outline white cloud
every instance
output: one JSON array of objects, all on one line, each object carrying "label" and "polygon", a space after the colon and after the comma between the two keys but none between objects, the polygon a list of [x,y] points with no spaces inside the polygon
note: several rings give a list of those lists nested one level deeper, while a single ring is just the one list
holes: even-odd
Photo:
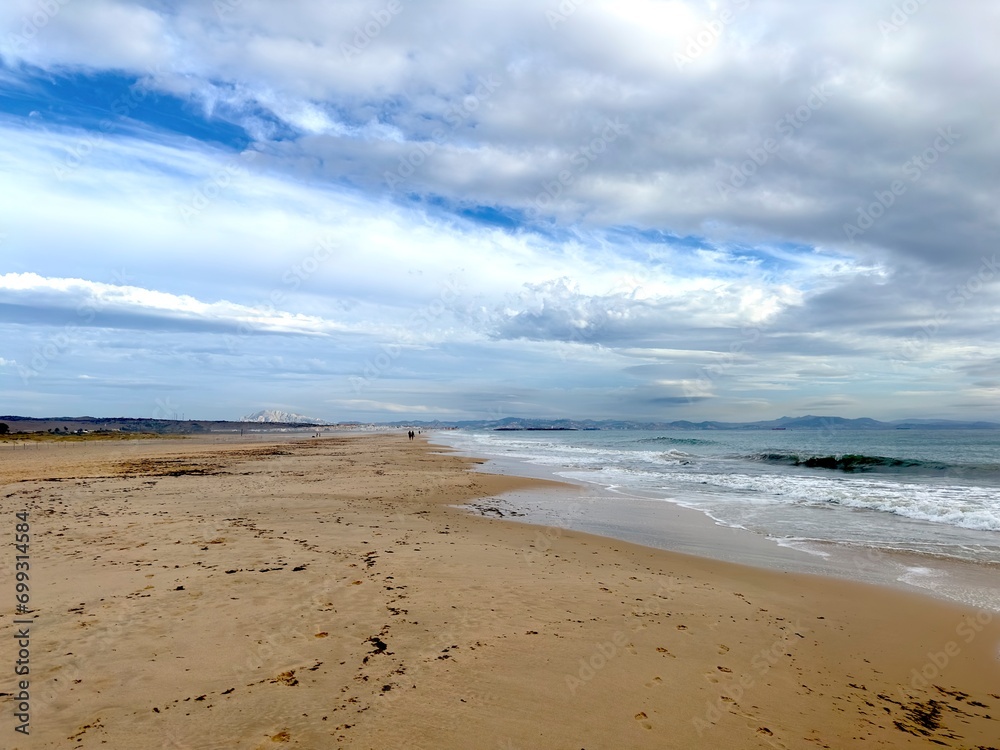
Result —
[{"label": "white cloud", "polygon": [[[156,287],[169,290],[191,284],[187,276],[213,277],[236,288],[240,304],[260,293],[290,297],[298,289],[385,306],[426,304],[460,286],[462,298],[482,300],[488,309],[502,301],[515,312],[563,298],[577,297],[620,308],[605,311],[613,316],[655,305],[668,305],[692,324],[702,325],[761,320],[802,299],[801,285],[824,284],[823,277],[847,276],[852,265],[843,258],[815,256],[776,275],[733,262],[732,251],[721,245],[695,254],[685,247],[634,239],[623,245],[610,243],[601,232],[585,232],[562,242],[527,233],[514,234],[413,209],[406,209],[352,191],[306,187],[257,169],[257,161],[180,148],[180,139],[156,144],[110,134],[64,180],[57,177],[61,151],[72,150],[84,134],[69,131],[27,132],[8,127],[1,132],[13,147],[3,158],[0,183],[13,217],[10,229],[23,258],[32,257],[31,248],[45,248],[40,258],[49,258],[47,277],[58,268],[77,267],[91,276],[108,278],[123,267],[127,276],[150,277],[152,268],[159,267]],[[58,225],[44,219],[54,212],[64,218]]]},{"label": "white cloud", "polygon": [[56,0],[46,3],[35,0],[12,0],[0,14],[0,26],[6,38],[5,55],[45,68],[70,64],[92,69],[121,69],[144,70],[167,60],[171,53],[169,40],[172,35],[165,17],[153,10],[134,3],[117,2],[113,0],[89,0],[85,3]]},{"label": "white cloud", "polygon": [[[981,109],[993,102],[978,96],[975,112],[947,70],[986,87],[1000,69],[1000,54],[975,47],[1000,10],[981,2],[952,7],[924,5],[896,32],[885,35],[878,24],[890,12],[856,0],[817,8],[764,1],[717,4],[656,0],[586,3],[553,28],[546,19],[547,8],[525,0],[491,8],[441,0],[386,16],[382,2],[327,5],[243,1],[220,15],[211,4],[189,0],[172,4],[169,13],[157,5],[98,0],[62,6],[27,47],[7,54],[48,69],[101,68],[152,74],[153,86],[200,98],[211,112],[224,104],[262,139],[274,132],[254,111],[261,107],[297,131],[311,134],[270,166],[384,188],[384,176],[472,93],[475,109],[454,126],[444,125],[445,139],[404,189],[525,209],[565,169],[572,178],[547,210],[563,220],[662,227],[717,236],[732,230],[799,239],[861,255],[895,254],[902,258],[940,259],[945,241],[972,259],[996,241],[971,229],[984,214],[976,196],[990,188],[978,165],[1000,156]],[[849,244],[843,229],[878,191],[899,177],[906,161],[921,152],[941,127],[955,127],[962,139],[859,243]],[[575,150],[591,141],[609,117],[627,124],[629,132],[581,168],[572,167]],[[756,152],[766,158],[744,185],[723,199],[718,188]],[[12,33],[38,6],[12,2],[0,21]],[[360,55],[345,59],[342,50],[360,33],[365,39]],[[485,95],[474,94],[483,78],[500,83]],[[935,50],[952,61],[949,66],[929,65]],[[760,151],[768,137],[779,143],[775,154]],[[695,59],[678,66],[678,53]]]},{"label": "white cloud", "polygon": [[462,415],[466,412],[456,409],[450,409],[439,405],[403,404],[361,399],[349,399],[345,400],[332,400],[327,403],[343,408],[362,411],[388,412],[392,415],[403,414],[418,414],[425,415],[430,414],[446,416],[451,415]]},{"label": "white cloud", "polygon": [[9,303],[27,308],[46,305],[75,311],[84,325],[102,316],[118,320],[121,315],[143,316],[181,322],[204,322],[229,327],[236,331],[313,335],[321,335],[348,330],[349,326],[327,319],[277,310],[272,306],[249,307],[225,301],[204,302],[188,295],[177,295],[131,286],[121,286],[70,278],[45,278],[35,274],[13,274],[0,275],[0,289]]}]

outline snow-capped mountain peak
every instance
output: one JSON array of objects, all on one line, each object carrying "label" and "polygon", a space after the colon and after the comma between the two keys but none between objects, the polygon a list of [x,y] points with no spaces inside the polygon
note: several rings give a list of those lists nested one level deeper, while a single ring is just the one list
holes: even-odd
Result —
[{"label": "snow-capped mountain peak", "polygon": [[264,409],[241,418],[240,422],[271,423],[291,423],[314,424],[326,424],[326,420],[316,419],[293,413],[286,412],[278,410]]}]

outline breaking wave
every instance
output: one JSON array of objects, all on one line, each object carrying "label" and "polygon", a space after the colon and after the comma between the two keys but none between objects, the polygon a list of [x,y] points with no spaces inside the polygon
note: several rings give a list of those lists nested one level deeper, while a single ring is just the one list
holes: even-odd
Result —
[{"label": "breaking wave", "polygon": [[806,455],[790,453],[776,453],[771,452],[750,455],[745,457],[750,460],[771,464],[830,470],[851,473],[884,471],[896,473],[907,472],[926,474],[948,474],[954,476],[972,472],[981,473],[997,473],[1000,467],[992,465],[959,464],[925,460],[855,454],[819,455]]}]

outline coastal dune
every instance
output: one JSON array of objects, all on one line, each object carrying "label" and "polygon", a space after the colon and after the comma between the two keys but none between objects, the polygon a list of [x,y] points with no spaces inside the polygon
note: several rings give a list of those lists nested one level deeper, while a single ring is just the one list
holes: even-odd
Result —
[{"label": "coastal dune", "polygon": [[[378,435],[248,442],[237,438],[52,445],[0,455],[3,514],[13,530],[15,512],[27,510],[31,528],[31,735],[15,733],[13,678],[2,684],[3,748],[34,748],[490,748],[875,748],[944,747],[983,750],[1000,746],[1000,623],[992,614],[884,588],[728,564],[550,527],[510,523],[490,498],[512,490],[547,492],[572,504],[576,488],[555,483],[468,471],[476,462],[401,436]],[[17,658],[13,638],[4,638],[0,662],[11,666]],[[13,546],[0,562],[5,581],[13,581]],[[16,616],[9,597],[0,620],[9,634]]]}]

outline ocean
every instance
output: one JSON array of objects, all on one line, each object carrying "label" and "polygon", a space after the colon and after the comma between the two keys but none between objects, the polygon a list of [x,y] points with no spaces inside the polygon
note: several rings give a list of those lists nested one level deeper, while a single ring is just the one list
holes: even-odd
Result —
[{"label": "ocean", "polygon": [[[700,512],[719,525],[767,540],[776,548],[792,549],[816,559],[812,564],[794,565],[795,556],[774,554],[775,566],[880,582],[885,578],[971,605],[1000,611],[1000,431],[907,429],[882,431],[831,430],[827,431],[464,431],[437,433],[435,439],[468,454],[501,461],[516,472],[535,476],[548,475],[599,488],[600,508],[589,502],[586,512],[561,516],[557,524],[668,548],[677,548],[666,532],[659,538],[649,530],[648,510],[661,502]],[[554,508],[528,504],[519,510],[527,521],[552,523]],[[742,560],[720,549],[719,558],[754,563],[760,560]],[[642,519],[629,509],[643,508]]]}]

